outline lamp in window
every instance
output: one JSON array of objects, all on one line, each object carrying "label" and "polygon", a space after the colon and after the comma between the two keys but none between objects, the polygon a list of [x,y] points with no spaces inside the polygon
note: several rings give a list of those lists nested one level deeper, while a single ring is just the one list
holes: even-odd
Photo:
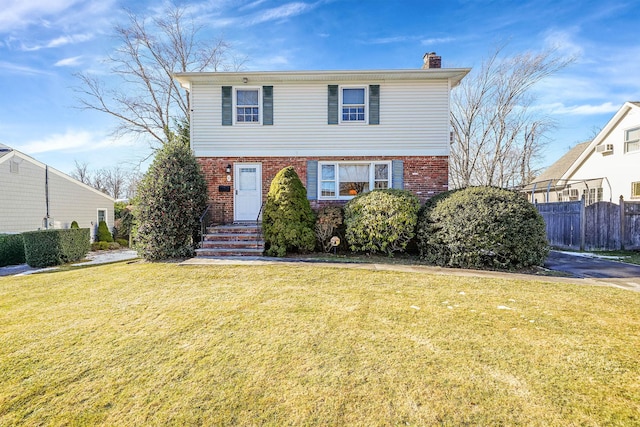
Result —
[{"label": "lamp in window", "polygon": [[228,164],[225,169],[225,172],[228,174],[232,173],[231,172],[231,166],[232,165]]}]

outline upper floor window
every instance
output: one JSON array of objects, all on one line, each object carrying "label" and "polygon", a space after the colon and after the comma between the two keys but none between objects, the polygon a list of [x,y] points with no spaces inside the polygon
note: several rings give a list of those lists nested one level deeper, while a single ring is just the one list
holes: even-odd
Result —
[{"label": "upper floor window", "polygon": [[236,123],[260,123],[260,90],[256,88],[254,89],[246,89],[237,89],[235,98],[236,104],[235,108],[236,114]]},{"label": "upper floor window", "polygon": [[359,194],[371,191],[373,189],[382,189],[391,188],[391,166],[389,162],[320,162],[320,168],[319,193],[321,199],[348,199],[354,197]]},{"label": "upper floor window", "polygon": [[634,128],[636,129],[626,130],[625,133],[625,152],[631,152],[640,151],[640,128]]},{"label": "upper floor window", "polygon": [[342,122],[355,122],[366,123],[366,91],[364,87],[353,88],[349,87],[343,87],[341,90],[341,118]]}]

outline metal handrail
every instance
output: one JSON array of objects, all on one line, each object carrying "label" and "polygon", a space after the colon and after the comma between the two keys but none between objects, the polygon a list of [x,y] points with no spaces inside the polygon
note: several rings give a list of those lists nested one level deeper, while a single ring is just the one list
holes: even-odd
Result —
[{"label": "metal handrail", "polygon": [[260,209],[256,218],[256,226],[258,235],[258,239],[256,239],[256,249],[260,248],[259,247],[259,241],[262,240],[263,235],[262,234],[262,227],[263,226],[259,225],[260,221],[260,217],[266,203],[266,201],[263,201],[261,205]]},{"label": "metal handrail", "polygon": [[204,219],[212,205],[213,204],[208,204],[206,208],[199,218],[200,226],[200,240],[199,245],[201,246],[204,239],[205,229],[206,227],[204,223]]}]

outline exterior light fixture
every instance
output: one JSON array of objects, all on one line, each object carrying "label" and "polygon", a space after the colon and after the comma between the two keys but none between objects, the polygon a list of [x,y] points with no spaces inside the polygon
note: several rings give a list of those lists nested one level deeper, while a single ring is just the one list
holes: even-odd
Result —
[{"label": "exterior light fixture", "polygon": [[248,83],[248,79],[247,77],[243,77],[242,81],[244,82],[242,83],[246,83],[244,84]]},{"label": "exterior light fixture", "polygon": [[229,174],[231,173],[231,166],[232,165],[228,164],[225,169],[226,173]]}]

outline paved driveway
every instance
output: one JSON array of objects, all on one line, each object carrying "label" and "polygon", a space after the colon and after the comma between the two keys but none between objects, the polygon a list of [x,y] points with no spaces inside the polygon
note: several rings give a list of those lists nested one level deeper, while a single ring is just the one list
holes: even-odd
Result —
[{"label": "paved driveway", "polygon": [[585,256],[585,254],[576,254],[567,252],[551,251],[545,265],[549,269],[568,273],[578,278],[589,279],[595,282],[632,290],[640,291],[640,265],[628,264],[616,261],[590,256]]}]

